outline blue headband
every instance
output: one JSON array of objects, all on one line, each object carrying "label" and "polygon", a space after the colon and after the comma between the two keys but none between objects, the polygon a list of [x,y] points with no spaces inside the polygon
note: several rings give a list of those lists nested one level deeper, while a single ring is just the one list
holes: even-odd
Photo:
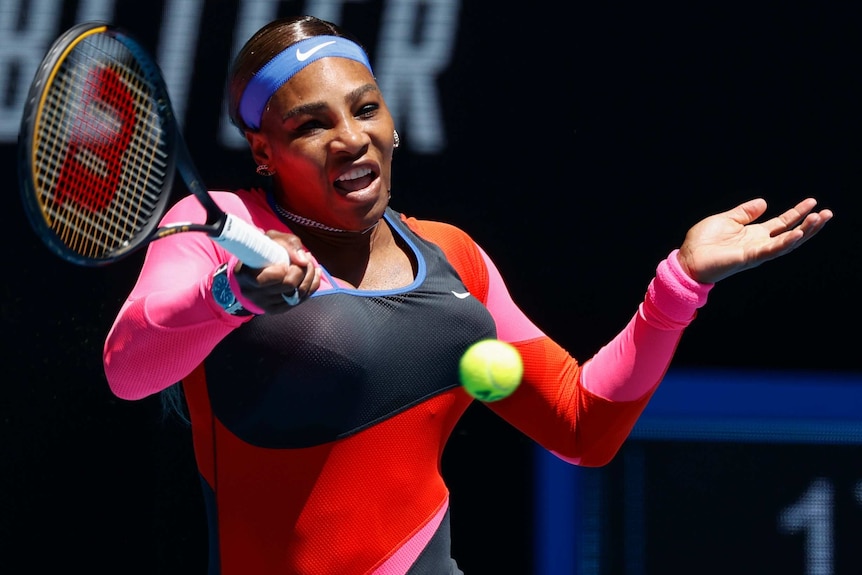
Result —
[{"label": "blue headband", "polygon": [[246,125],[254,129],[259,129],[263,112],[272,95],[292,77],[309,64],[324,57],[343,57],[363,63],[371,72],[371,66],[367,56],[362,48],[352,41],[342,37],[322,35],[309,38],[292,45],[278,54],[258,71],[247,84],[239,103],[239,113]]}]

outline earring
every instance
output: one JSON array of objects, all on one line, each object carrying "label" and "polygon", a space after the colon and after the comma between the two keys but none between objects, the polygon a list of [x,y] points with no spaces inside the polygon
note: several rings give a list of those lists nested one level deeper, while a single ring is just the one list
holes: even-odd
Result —
[{"label": "earring", "polygon": [[400,144],[400,138],[398,133],[397,130],[394,130],[394,147],[395,149],[399,148]]},{"label": "earring", "polygon": [[256,167],[256,171],[259,175],[267,177],[274,175],[276,173],[272,170],[271,170],[267,164],[261,164]]}]

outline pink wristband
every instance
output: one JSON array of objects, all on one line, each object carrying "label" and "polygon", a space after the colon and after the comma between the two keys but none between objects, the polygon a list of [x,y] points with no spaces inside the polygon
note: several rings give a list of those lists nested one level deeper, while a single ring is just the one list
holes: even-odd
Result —
[{"label": "pink wristband", "polygon": [[668,320],[683,327],[693,319],[696,310],[706,304],[708,294],[714,285],[697,282],[684,272],[678,260],[678,249],[675,249],[657,266],[655,278],[648,287],[645,303],[659,312]]}]

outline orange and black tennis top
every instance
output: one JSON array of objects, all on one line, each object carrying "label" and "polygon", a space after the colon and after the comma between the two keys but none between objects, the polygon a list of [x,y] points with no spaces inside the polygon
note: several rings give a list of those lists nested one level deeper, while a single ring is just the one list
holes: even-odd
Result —
[{"label": "orange and black tennis top", "polygon": [[[458,360],[469,345],[493,336],[515,344],[524,361],[524,381],[512,396],[487,406],[548,450],[577,465],[605,465],[619,449],[667,368],[682,331],[704,300],[708,288],[686,279],[665,260],[650,284],[645,299],[621,333],[583,366],[533,324],[514,303],[490,258],[466,233],[451,225],[407,217],[389,208],[384,221],[412,252],[418,265],[413,284],[388,291],[349,290],[324,271],[321,288],[301,304],[283,314],[240,317],[228,315],[213,300],[209,288],[213,270],[233,257],[202,234],[178,234],[151,244],[137,282],[118,315],[105,344],[105,369],[113,393],[128,399],[142,398],[181,381],[191,417],[195,454],[204,490],[210,533],[210,575],[285,574],[324,575],[384,575],[457,573],[449,551],[448,490],[441,472],[441,456],[453,427],[473,400],[458,384]],[[290,230],[273,211],[263,190],[214,193],[221,207],[266,229]],[[195,199],[183,199],[167,214],[165,221],[198,221],[205,216]]]}]

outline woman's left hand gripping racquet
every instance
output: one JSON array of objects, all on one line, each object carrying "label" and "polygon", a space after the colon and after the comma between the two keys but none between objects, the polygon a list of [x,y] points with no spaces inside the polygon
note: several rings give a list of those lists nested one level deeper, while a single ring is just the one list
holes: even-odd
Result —
[{"label": "woman's left hand gripping racquet", "polygon": [[[132,37],[107,23],[86,23],[73,26],[55,41],[35,74],[24,110],[19,137],[19,173],[21,196],[31,224],[41,239],[56,254],[75,265],[98,266],[113,263],[152,241],[177,233],[193,231],[205,233],[252,268],[261,268],[272,263],[289,262],[288,251],[254,226],[220,209],[203,185],[176,122],[161,71],[149,53]],[[169,204],[175,169],[179,171],[185,183],[207,212],[207,222],[175,224],[157,227]],[[284,299],[292,304],[298,303],[297,291]]]}]

